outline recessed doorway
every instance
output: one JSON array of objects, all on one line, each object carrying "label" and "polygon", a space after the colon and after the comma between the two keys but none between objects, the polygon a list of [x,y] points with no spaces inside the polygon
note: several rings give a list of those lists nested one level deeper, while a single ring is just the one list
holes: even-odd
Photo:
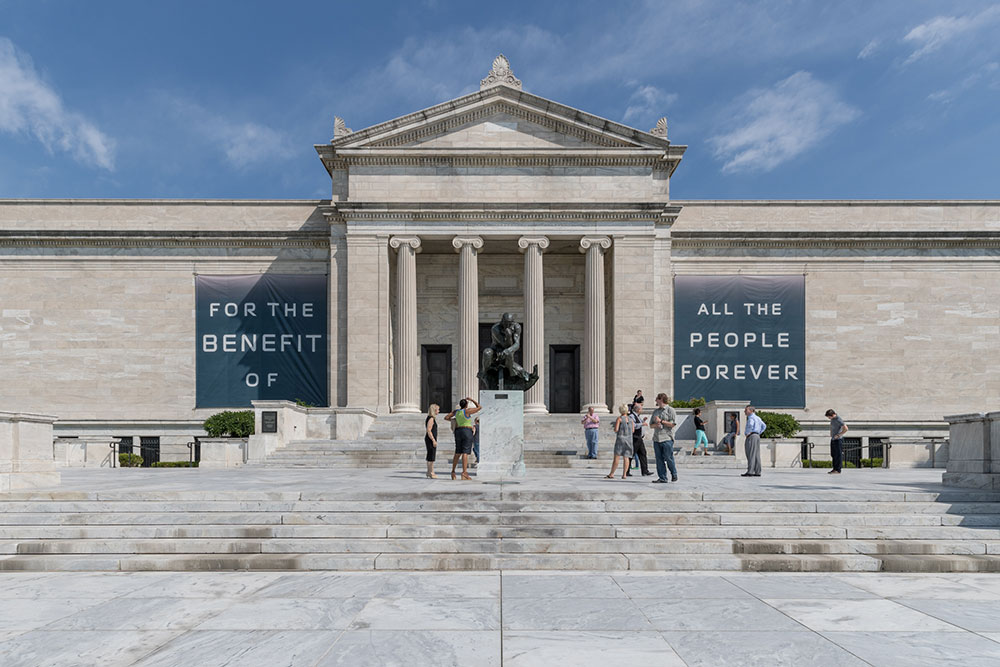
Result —
[{"label": "recessed doorway", "polygon": [[445,414],[453,407],[452,398],[452,345],[422,345],[421,388],[421,407],[425,413],[431,403],[437,403]]},{"label": "recessed doorway", "polygon": [[580,413],[580,345],[550,345],[549,413]]}]

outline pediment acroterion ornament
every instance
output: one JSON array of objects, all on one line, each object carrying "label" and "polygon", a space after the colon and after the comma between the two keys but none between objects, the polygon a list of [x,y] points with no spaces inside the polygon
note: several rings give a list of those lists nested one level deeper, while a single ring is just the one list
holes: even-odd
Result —
[{"label": "pediment acroterion ornament", "polygon": [[523,87],[521,81],[515,77],[511,69],[509,61],[503,54],[499,54],[494,60],[489,74],[482,80],[480,89],[483,90],[500,85],[505,85],[519,90]]},{"label": "pediment acroterion ornament", "polygon": [[667,139],[668,133],[667,117],[661,117],[657,122],[655,127],[648,131],[651,135]]},{"label": "pediment acroterion ornament", "polygon": [[334,140],[352,133],[351,129],[347,127],[345,121],[340,116],[335,116],[334,123]]}]

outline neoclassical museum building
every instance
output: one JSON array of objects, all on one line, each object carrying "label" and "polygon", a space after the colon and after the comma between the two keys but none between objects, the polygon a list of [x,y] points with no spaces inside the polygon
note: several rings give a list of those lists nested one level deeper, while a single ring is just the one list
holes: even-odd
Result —
[{"label": "neoclassical museum building", "polygon": [[945,433],[944,415],[998,408],[1000,396],[1000,201],[696,201],[673,198],[669,184],[688,147],[670,141],[665,117],[650,130],[637,129],[525,92],[502,55],[473,93],[357,131],[336,118],[332,140],[315,147],[332,184],[328,200],[0,200],[0,411],[56,415],[56,433],[161,438],[178,443],[200,434],[203,419],[223,409],[243,409],[256,399],[286,399],[321,407],[365,409],[377,415],[423,411],[431,401],[446,407],[478,392],[477,367],[492,324],[508,311],[522,327],[520,362],[541,377],[525,397],[526,413],[553,414],[613,410],[636,394],[742,401],[791,413],[817,434],[826,428],[825,409],[833,407],[860,433],[889,436]]}]

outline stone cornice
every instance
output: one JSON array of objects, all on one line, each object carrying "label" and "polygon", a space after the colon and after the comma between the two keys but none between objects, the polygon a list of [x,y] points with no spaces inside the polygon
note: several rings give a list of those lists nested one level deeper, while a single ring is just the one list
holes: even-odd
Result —
[{"label": "stone cornice", "polygon": [[0,247],[226,247],[275,248],[287,247],[300,248],[320,248],[330,246],[330,235],[326,232],[248,232],[244,233],[220,232],[159,232],[137,231],[96,232],[76,231],[50,231],[28,232],[0,231]]},{"label": "stone cornice", "polygon": [[827,249],[835,248],[884,249],[1000,248],[1000,232],[853,232],[836,234],[801,232],[761,232],[757,233],[737,232],[672,232],[671,237],[673,250],[742,248],[751,249]]},{"label": "stone cornice", "polygon": [[367,203],[339,202],[329,206],[321,207],[321,211],[331,223],[374,222],[401,223],[406,222],[452,221],[473,223],[584,222],[632,222],[673,223],[680,211],[680,207],[661,203],[619,204],[584,204],[546,203],[524,204],[506,203],[484,204],[444,203]]},{"label": "stone cornice", "polygon": [[610,167],[645,167],[673,171],[680,162],[680,154],[672,149],[667,151],[643,148],[574,149],[556,148],[524,149],[496,148],[437,149],[411,148],[363,148],[335,149],[329,146],[320,145],[316,147],[328,171],[348,168],[355,165],[368,166],[516,167],[530,166],[567,167],[605,166]]}]

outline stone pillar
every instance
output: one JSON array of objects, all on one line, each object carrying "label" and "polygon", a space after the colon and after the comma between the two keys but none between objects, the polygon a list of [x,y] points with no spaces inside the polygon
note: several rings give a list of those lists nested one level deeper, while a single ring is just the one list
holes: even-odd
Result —
[{"label": "stone pillar", "polygon": [[348,309],[346,344],[347,406],[370,409],[381,415],[389,413],[390,358],[389,261],[388,235],[347,235],[347,300]]},{"label": "stone pillar", "polygon": [[584,237],[580,242],[580,252],[586,254],[585,287],[585,324],[584,341],[582,349],[583,412],[593,405],[597,412],[608,413],[606,401],[606,340],[604,262],[604,251],[611,247],[611,240],[607,237]]},{"label": "stone pillar", "polygon": [[459,322],[458,365],[457,393],[459,399],[467,397],[478,398],[479,381],[477,376],[479,364],[478,325],[478,252],[484,245],[482,237],[455,237],[452,241],[453,246],[459,254],[458,308]]},{"label": "stone pillar", "polygon": [[420,413],[418,379],[417,309],[416,284],[416,255],[420,250],[421,240],[417,237],[392,237],[389,242],[391,247],[397,249],[397,289],[396,293],[397,325],[394,349],[394,398],[392,411],[402,413]]},{"label": "stone pillar", "polygon": [[36,414],[0,412],[0,492],[5,492],[48,486],[54,486],[60,484],[60,474],[56,469],[53,442],[53,427],[56,417]]},{"label": "stone pillar", "polygon": [[544,370],[544,308],[543,265],[542,254],[550,245],[547,237],[521,237],[518,241],[518,246],[524,254],[524,284],[525,322],[522,343],[524,367],[529,373],[537,364],[539,377],[535,385],[524,394],[524,412],[542,414],[547,413],[544,396],[545,377]]}]

